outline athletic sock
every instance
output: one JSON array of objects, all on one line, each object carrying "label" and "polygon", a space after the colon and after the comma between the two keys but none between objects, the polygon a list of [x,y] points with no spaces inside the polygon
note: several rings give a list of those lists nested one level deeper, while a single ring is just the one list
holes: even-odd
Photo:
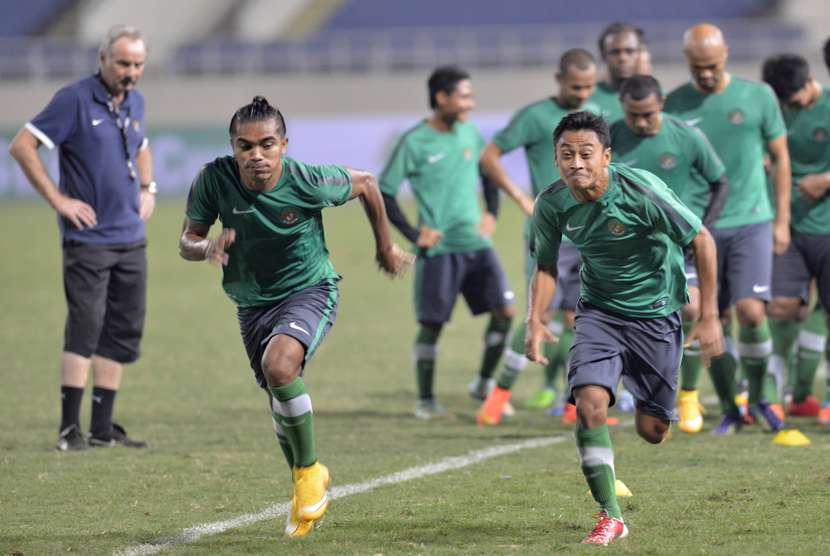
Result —
[{"label": "athletic sock", "polygon": [[414,353],[416,377],[419,399],[433,399],[433,394],[434,369],[437,351],[436,344],[441,331],[430,327],[421,326],[417,335],[414,347]]},{"label": "athletic sock", "polygon": [[283,386],[269,388],[272,395],[272,410],[274,419],[282,430],[283,434],[289,445],[292,454],[293,464],[299,467],[306,467],[315,463],[317,459],[313,426],[313,414],[311,400],[307,392],[302,378],[298,377],[288,384]]},{"label": "athletic sock", "polygon": [[740,412],[735,402],[736,386],[735,378],[737,367],[737,355],[735,345],[731,335],[726,335],[726,328],[724,332],[725,352],[720,356],[712,359],[709,368],[710,377],[720,402],[722,414],[740,415]]},{"label": "athletic sock", "polygon": [[796,343],[797,347],[795,372],[796,378],[793,394],[794,402],[799,403],[803,402],[812,391],[814,380],[824,352],[827,338],[827,331],[825,314],[818,306],[810,315],[797,337]]},{"label": "athletic sock", "polygon": [[559,311],[547,325],[552,334],[559,338],[559,342],[555,343],[543,342],[543,349],[545,356],[548,360],[548,364],[545,366],[543,376],[543,389],[556,390],[556,383],[559,371],[563,364],[562,351],[562,343],[565,330],[563,316]]},{"label": "athletic sock", "polygon": [[769,357],[772,352],[772,344],[766,318],[757,326],[740,326],[738,347],[741,363],[745,370],[749,384],[749,404],[754,405],[761,401],[762,397],[763,383]]},{"label": "athletic sock", "polygon": [[112,428],[112,418],[113,408],[117,390],[113,390],[95,386],[92,391],[92,406],[90,432],[93,436],[108,436]]},{"label": "athletic sock", "polygon": [[526,367],[529,361],[524,355],[525,330],[525,326],[522,324],[515,329],[511,338],[510,345],[506,348],[503,368],[497,380],[497,386],[510,391],[518,376]]},{"label": "athletic sock", "polygon": [[[277,440],[290,469],[293,469],[294,465],[294,458],[290,443],[288,439],[285,435],[285,433],[272,409],[272,420]],[[272,397],[272,408],[274,406]]]},{"label": "athletic sock", "polygon": [[512,318],[497,318],[492,316],[485,331],[484,342],[484,347],[479,375],[481,378],[486,380],[491,378],[504,351],[507,335],[511,326]]},{"label": "athletic sock", "polygon": [[[700,344],[696,339],[689,347],[684,348],[683,357],[681,365],[681,389],[689,391],[693,390],[697,390],[701,368],[701,363]],[[686,338],[694,325],[694,321],[684,320],[682,324],[684,338]]]},{"label": "athletic sock", "polygon": [[774,351],[770,357],[767,369],[767,373],[773,376],[779,392],[786,382],[788,392],[794,389],[797,375],[791,362],[791,356],[800,325],[797,321],[769,318],[768,323]]},{"label": "athletic sock", "polygon": [[575,433],[578,452],[582,470],[594,498],[603,510],[612,518],[621,518],[622,516],[616,495],[613,447],[607,425],[592,429],[587,429],[578,424]]},{"label": "athletic sock", "polygon": [[573,329],[565,326],[563,322],[562,330],[558,333],[552,329],[552,332],[559,337],[559,341],[554,344],[546,344],[553,350],[553,358],[547,356],[550,362],[545,369],[545,387],[553,390],[557,390],[557,380],[561,368],[567,377],[567,364],[569,359],[570,349],[573,343],[574,334]]},{"label": "athletic sock", "polygon": [[80,431],[80,408],[83,395],[85,389],[81,388],[61,385],[61,421],[60,430],[62,431],[71,426],[76,425]]}]

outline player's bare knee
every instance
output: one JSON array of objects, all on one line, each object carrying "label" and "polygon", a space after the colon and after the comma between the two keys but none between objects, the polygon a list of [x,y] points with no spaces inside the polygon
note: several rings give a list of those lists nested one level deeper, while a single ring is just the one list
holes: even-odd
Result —
[{"label": "player's bare knee", "polygon": [[658,420],[651,419],[647,421],[640,420],[638,419],[636,424],[638,435],[648,442],[654,444],[662,443],[668,433],[669,429],[669,425]]},{"label": "player's bare knee", "polygon": [[739,300],[737,307],[738,320],[740,325],[752,327],[758,326],[763,322],[766,317],[765,305],[762,301],[755,299]]},{"label": "player's bare knee", "polygon": [[575,311],[571,310],[565,310],[563,314],[564,316],[564,322],[566,327],[571,329],[574,327],[575,317]]},{"label": "player's bare knee", "polygon": [[775,297],[769,305],[768,309],[768,313],[771,318],[778,320],[790,321],[801,320],[806,317],[806,313],[803,318],[801,314],[802,305],[801,300],[797,298],[789,298]]},{"label": "player's bare knee", "polygon": [[576,409],[577,417],[582,427],[587,428],[595,428],[606,424],[609,399],[607,394],[601,395],[596,389],[600,387],[586,387],[590,389],[583,388],[577,395],[576,400]]},{"label": "player's bare knee", "polygon": [[511,320],[516,314],[516,309],[514,305],[506,305],[497,309],[493,313],[493,318],[500,320]]},{"label": "player's bare knee", "polygon": [[299,376],[302,366],[302,359],[304,355],[304,349],[300,343],[292,338],[285,336],[277,336],[270,341],[263,355],[261,363],[262,370],[267,382],[271,386],[280,386],[288,384]]}]

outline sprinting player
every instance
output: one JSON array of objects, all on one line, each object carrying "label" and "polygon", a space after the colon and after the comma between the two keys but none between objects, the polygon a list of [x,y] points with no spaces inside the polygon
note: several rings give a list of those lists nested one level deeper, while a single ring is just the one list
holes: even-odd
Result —
[{"label": "sprinting player", "polygon": [[[284,156],[288,141],[283,115],[260,96],[234,113],[229,128],[233,156],[220,157],[206,165],[195,179],[189,192],[184,229],[178,242],[182,258],[193,261],[205,260],[223,267],[223,289],[236,305],[241,333],[257,383],[268,393],[276,437],[292,472],[293,491],[291,508],[284,533],[293,537],[306,536],[329,507],[329,470],[317,460],[314,435],[312,403],[302,378],[306,365],[336,320],[339,297],[337,283],[340,278],[330,263],[324,238],[321,210],[360,197],[375,236],[377,264],[389,275],[399,274],[412,259],[391,241],[383,203],[374,178],[368,173],[334,165],[312,166]],[[219,237],[209,238],[208,233],[218,217],[223,227]]]},{"label": "sprinting player", "polygon": [[623,112],[619,97],[619,90],[625,80],[637,73],[645,73],[641,70],[650,68],[650,55],[643,56],[643,52],[647,52],[643,29],[627,23],[613,23],[604,29],[598,40],[598,50],[607,67],[607,78],[598,82],[594,95],[589,99],[600,107],[603,115],[610,124],[623,117]]},{"label": "sprinting player", "polygon": [[[435,399],[433,388],[438,339],[444,326],[450,320],[457,296],[462,293],[473,315],[489,313],[490,317],[484,336],[484,346],[480,370],[470,387],[471,394],[483,399],[502,353],[514,314],[513,298],[502,267],[489,239],[495,228],[495,210],[488,201],[488,211],[482,215],[478,202],[479,160],[484,141],[477,127],[466,119],[475,105],[469,73],[459,68],[447,66],[437,68],[428,79],[429,103],[433,113],[405,133],[399,140],[380,177],[380,186],[391,222],[414,244],[418,253],[414,288],[416,317],[419,324],[414,349],[418,395],[415,417],[426,420],[443,414],[445,410]],[[403,180],[408,180],[414,195],[418,212],[418,229],[410,225],[397,203],[396,196]]]},{"label": "sprinting player", "polygon": [[585,111],[563,117],[554,133],[556,163],[563,177],[539,195],[534,208],[533,225],[537,266],[532,279],[527,326],[526,354],[530,360],[545,363],[541,342],[554,339],[542,318],[556,290],[558,248],[564,234],[577,246],[583,258],[582,293],[577,307],[575,336],[568,376],[570,396],[576,403],[578,418],[576,440],[583,473],[600,508],[599,521],[582,543],[606,545],[629,534],[616,499],[613,450],[606,419],[621,377],[636,400],[636,424],[639,435],[654,445],[664,441],[674,414],[678,370],[683,340],[679,310],[689,301],[685,278],[683,247],[692,246],[700,283],[701,314],[687,340],[699,340],[705,360],[722,353],[723,343],[716,302],[716,265],[714,241],[702,223],[659,178],[646,171],[611,162],[610,132],[604,118]]},{"label": "sprinting player", "polygon": [[[717,244],[719,276],[719,307],[722,313],[730,306],[735,305],[739,327],[737,351],[749,381],[749,400],[752,412],[763,416],[773,430],[781,428],[782,422],[768,402],[762,399],[763,380],[772,346],[764,305],[771,299],[772,253],[783,254],[789,242],[790,198],[790,169],[786,131],[775,95],[768,85],[731,76],[726,70],[728,48],[719,28],[704,22],[687,30],[684,35],[684,50],[692,77],[691,81],[668,94],[665,110],[703,131],[725,164],[730,193],[712,232]],[[738,365],[728,333],[727,354],[712,361],[710,374],[721,403],[724,418],[714,432],[721,435],[741,428],[742,420],[735,398],[735,372]],[[771,154],[775,167],[773,179],[776,196],[776,208],[774,221],[764,174],[763,158],[766,150]]]},{"label": "sprinting player", "polygon": [[[702,132],[680,120],[662,112],[665,101],[660,85],[654,77],[636,74],[624,82],[619,93],[625,116],[611,126],[611,142],[614,159],[630,166],[647,170],[658,176],[703,223],[709,230],[717,219],[726,200],[727,180],[723,164]],[[681,371],[681,388],[678,401],[680,430],[689,433],[699,432],[703,425],[697,388],[700,366],[700,347],[695,344],[685,348]],[[687,250],[686,271],[690,301],[682,310],[684,334],[688,334],[700,314],[700,298],[697,278],[691,255]]]},{"label": "sprinting player", "polygon": [[[798,345],[792,402],[789,406],[789,414],[818,416],[820,409],[818,401],[812,394],[812,384],[826,344],[825,314],[819,308],[830,310],[830,194],[830,112],[830,96],[812,76],[807,61],[801,56],[786,54],[768,58],[763,65],[763,80],[771,86],[780,102],[787,130],[792,169],[792,181],[796,190],[791,200],[791,243],[785,252],[774,257],[773,276],[773,300],[769,307],[771,325],[782,332],[772,336],[776,364],[781,365],[791,352],[794,340]],[[809,303],[810,281],[816,279],[819,303],[816,310],[809,317],[805,327],[798,333],[798,322],[803,306]]]},{"label": "sprinting player", "polygon": [[[482,153],[481,165],[493,181],[515,199],[528,215],[532,214],[533,201],[521,192],[507,173],[500,159],[502,155],[520,147],[524,148],[530,172],[533,198],[559,178],[558,170],[551,160],[553,149],[553,131],[561,118],[570,113],[587,108],[598,112],[598,107],[586,103],[594,92],[597,76],[597,69],[593,56],[584,49],[571,49],[561,56],[556,77],[559,87],[557,95],[533,103],[516,112],[506,127],[498,132]],[[562,242],[559,259],[560,293],[554,306],[561,311],[553,321],[548,313],[546,320],[559,338],[559,342],[545,346],[547,360],[543,387],[528,404],[532,407],[549,407],[556,401],[556,382],[560,368],[564,367],[572,338],[573,314],[579,294],[579,253],[571,242]],[[514,330],[510,345],[506,348],[504,366],[495,386],[477,414],[477,422],[482,425],[494,425],[499,423],[510,395],[510,389],[529,361],[524,356],[524,323]],[[528,218],[524,233],[526,260],[526,274],[528,281],[535,265],[527,250],[530,222]]]}]

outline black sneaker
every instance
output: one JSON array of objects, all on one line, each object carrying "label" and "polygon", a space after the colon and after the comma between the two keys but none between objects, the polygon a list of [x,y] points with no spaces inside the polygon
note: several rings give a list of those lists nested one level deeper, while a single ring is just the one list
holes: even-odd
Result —
[{"label": "black sneaker", "polygon": [[54,448],[59,451],[75,451],[84,450],[88,448],[87,442],[80,430],[78,426],[74,424],[60,431],[58,440]]},{"label": "black sneaker", "polygon": [[143,448],[147,447],[147,442],[135,440],[129,437],[123,427],[116,423],[112,423],[111,430],[107,433],[97,433],[90,436],[88,441],[90,446],[97,447],[112,447],[118,445],[134,448]]}]

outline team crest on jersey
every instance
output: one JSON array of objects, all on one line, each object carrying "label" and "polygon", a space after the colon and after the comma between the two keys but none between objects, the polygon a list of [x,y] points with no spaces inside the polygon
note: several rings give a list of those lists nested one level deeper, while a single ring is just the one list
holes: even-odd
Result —
[{"label": "team crest on jersey", "polygon": [[671,153],[665,153],[661,155],[659,163],[661,168],[665,170],[671,170],[676,166],[677,162],[677,156]]},{"label": "team crest on jersey", "polygon": [[608,222],[608,228],[611,233],[616,236],[622,235],[625,231],[625,225],[618,220],[613,219]]},{"label": "team crest on jersey", "polygon": [[290,207],[282,210],[279,215],[279,218],[282,223],[288,225],[292,225],[299,220],[299,214],[296,208]]},{"label": "team crest on jersey", "polygon": [[814,139],[818,142],[827,142],[828,138],[828,130],[824,128],[816,128],[813,133]]},{"label": "team crest on jersey", "polygon": [[465,148],[463,152],[464,159],[466,160],[470,160],[472,157],[472,149],[468,148]]},{"label": "team crest on jersey", "polygon": [[739,109],[731,111],[728,115],[728,119],[732,124],[739,125],[743,123],[745,118],[743,112]]}]

